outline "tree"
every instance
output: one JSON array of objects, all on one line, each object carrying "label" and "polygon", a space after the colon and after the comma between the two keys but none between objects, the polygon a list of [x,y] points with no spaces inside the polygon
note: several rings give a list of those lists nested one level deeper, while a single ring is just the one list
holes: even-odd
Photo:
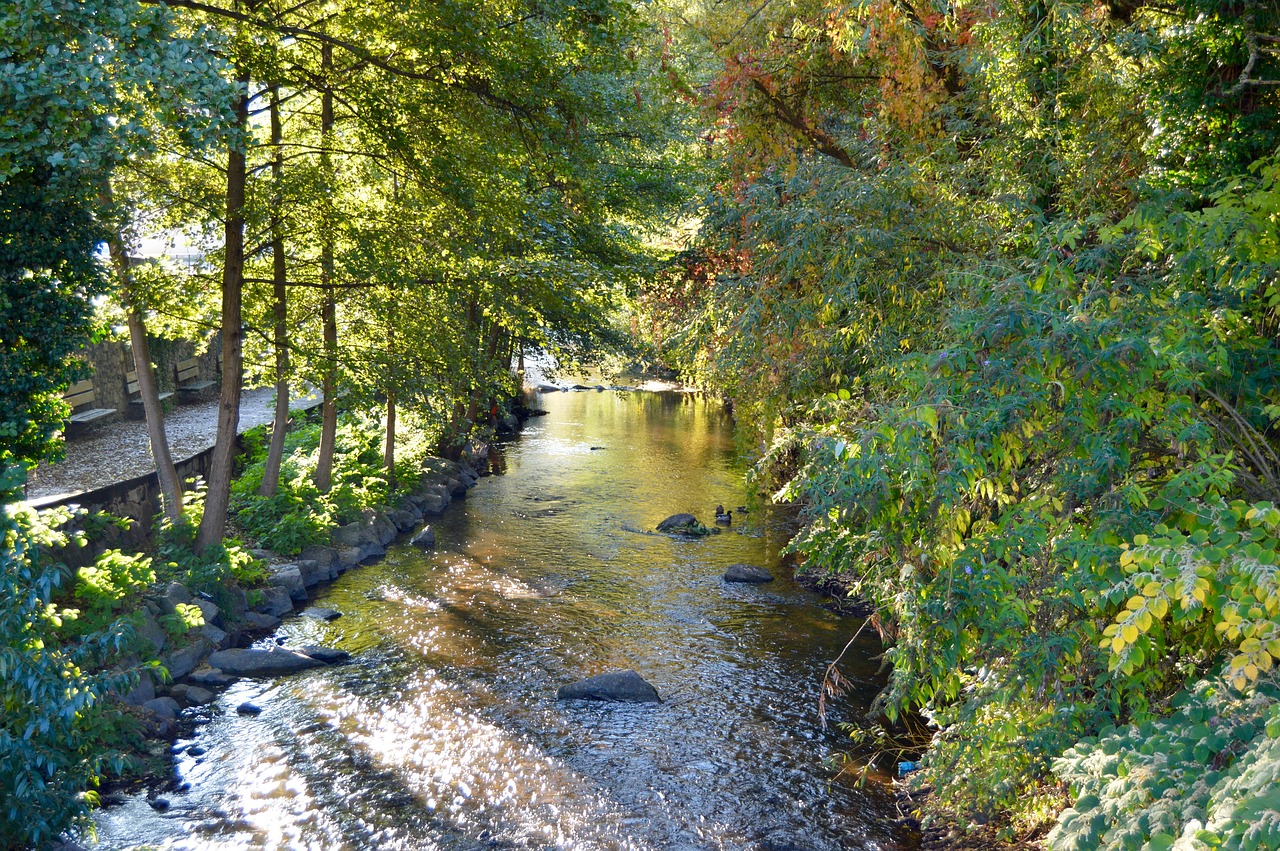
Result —
[{"label": "tree", "polygon": [[207,131],[223,100],[216,62],[203,57],[200,35],[180,37],[163,9],[147,10],[128,0],[37,2],[18,0],[0,9],[0,284],[0,558],[0,705],[0,839],[6,847],[44,846],[86,814],[104,756],[86,745],[81,729],[87,714],[110,689],[125,686],[129,677],[92,676],[83,671],[120,648],[127,633],[115,628],[67,649],[52,645],[48,604],[61,572],[36,555],[55,535],[19,505],[25,468],[55,454],[65,408],[57,394],[83,372],[72,357],[88,340],[94,327],[92,299],[108,286],[94,252],[112,233],[100,214],[99,197],[117,163],[146,145],[140,127],[156,115],[194,138]]}]

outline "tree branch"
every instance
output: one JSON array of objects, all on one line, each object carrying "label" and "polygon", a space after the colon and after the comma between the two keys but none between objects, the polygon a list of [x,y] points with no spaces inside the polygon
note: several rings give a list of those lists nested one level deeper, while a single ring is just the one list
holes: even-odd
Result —
[{"label": "tree branch", "polygon": [[812,125],[788,106],[783,98],[772,91],[758,78],[751,76],[750,81],[753,87],[762,94],[773,108],[776,117],[784,123],[796,130],[813,144],[818,151],[835,159],[843,165],[852,168],[854,164],[853,158],[832,135],[821,129]]}]

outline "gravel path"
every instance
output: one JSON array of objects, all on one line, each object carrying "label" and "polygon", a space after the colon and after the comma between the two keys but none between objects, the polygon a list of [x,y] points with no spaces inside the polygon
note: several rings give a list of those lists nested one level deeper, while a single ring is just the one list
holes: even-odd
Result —
[{"label": "gravel path", "polygon": [[[76,494],[148,473],[155,470],[144,421],[122,420],[93,428],[85,434],[66,440],[66,459],[53,465],[42,464],[28,476],[27,499],[32,500]],[[165,425],[172,455],[176,461],[188,458],[212,446],[215,440],[218,402],[210,402],[177,406],[165,415]],[[274,416],[274,388],[262,388],[243,392],[240,413],[240,431],[271,422]],[[320,400],[313,396],[291,401],[291,409],[310,408]]]}]

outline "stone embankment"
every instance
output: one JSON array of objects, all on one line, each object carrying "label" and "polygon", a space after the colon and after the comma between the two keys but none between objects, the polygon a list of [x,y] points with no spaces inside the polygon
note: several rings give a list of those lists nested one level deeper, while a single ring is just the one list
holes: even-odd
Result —
[{"label": "stone embankment", "polygon": [[[378,510],[366,509],[359,520],[331,530],[331,546],[310,546],[291,560],[260,549],[253,554],[267,562],[270,576],[263,588],[230,591],[223,607],[173,581],[145,602],[138,634],[152,644],[168,676],[167,681],[144,670],[138,687],[123,699],[142,710],[154,734],[162,738],[174,734],[180,709],[214,701],[217,690],[242,677],[268,677],[343,662],[348,658],[344,652],[325,647],[252,647],[256,638],[274,630],[284,617],[303,610],[314,589],[352,568],[386,555],[386,547],[403,535],[413,534],[419,546],[435,539],[426,520],[443,512],[454,499],[463,497],[486,471],[440,458],[428,458],[419,485],[396,505]],[[205,624],[187,633],[182,643],[174,645],[160,621],[179,612],[179,606],[196,606]]]}]

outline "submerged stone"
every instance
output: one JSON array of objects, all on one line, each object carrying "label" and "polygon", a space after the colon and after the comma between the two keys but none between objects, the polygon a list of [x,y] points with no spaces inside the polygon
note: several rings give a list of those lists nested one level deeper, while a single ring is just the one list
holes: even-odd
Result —
[{"label": "submerged stone", "polygon": [[757,566],[746,564],[733,564],[728,567],[723,577],[725,582],[729,582],[759,584],[774,581],[775,577],[766,569]]},{"label": "submerged stone", "polygon": [[638,703],[661,702],[658,693],[655,688],[634,671],[626,670],[605,673],[559,688],[557,694],[558,700],[568,700],[572,699]]},{"label": "submerged stone", "polygon": [[333,609],[321,607],[310,607],[301,612],[301,616],[323,621],[328,622],[336,620],[342,617],[341,613]]}]

